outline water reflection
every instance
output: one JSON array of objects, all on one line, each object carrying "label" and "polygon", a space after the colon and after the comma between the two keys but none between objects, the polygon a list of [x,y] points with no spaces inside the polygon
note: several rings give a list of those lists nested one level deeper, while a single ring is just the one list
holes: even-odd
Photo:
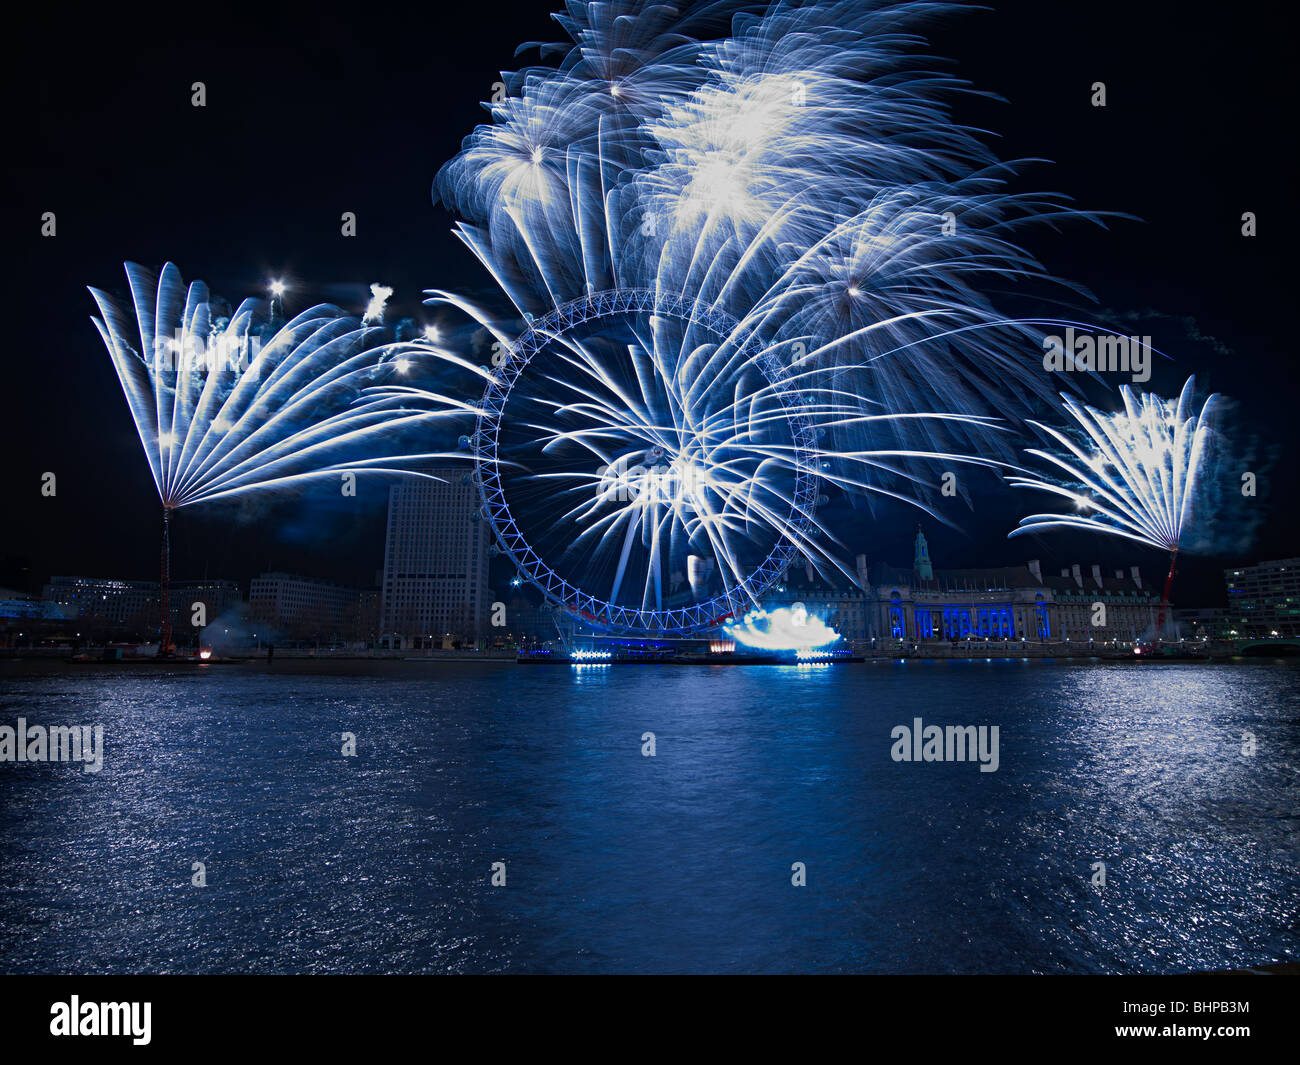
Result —
[{"label": "water reflection", "polygon": [[[1249,965],[1295,957],[1300,712],[1294,666],[1081,665],[997,661],[740,668],[397,666],[364,677],[227,672],[138,676],[91,672],[0,681],[1,719],[105,725],[105,767],[93,777],[56,765],[0,765],[0,958],[6,971],[1172,971]],[[889,756],[891,728],[919,717],[939,725],[999,725],[1002,749],[996,774],[967,763],[895,763]],[[190,887],[192,862],[206,862],[208,888]],[[357,735],[357,757],[340,756],[341,733]],[[505,862],[506,887],[490,886],[492,863]],[[791,884],[793,863],[806,867],[807,887]],[[1256,754],[1242,754],[1243,734],[1257,737]],[[1096,863],[1105,863],[1106,887],[1093,886]]]}]

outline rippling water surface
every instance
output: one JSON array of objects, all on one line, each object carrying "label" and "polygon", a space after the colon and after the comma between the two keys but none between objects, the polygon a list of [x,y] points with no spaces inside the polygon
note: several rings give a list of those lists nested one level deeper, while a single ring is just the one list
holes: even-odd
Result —
[{"label": "rippling water surface", "polygon": [[[1167,972],[1299,960],[1300,672],[1296,664],[1079,665],[998,661],[755,668],[553,667],[398,663],[324,675],[285,663],[183,672],[63,667],[46,675],[0,674],[0,724],[103,724],[106,764],[97,776],[63,764],[0,764],[0,969],[7,972],[838,971],[897,972]],[[982,774],[974,764],[892,762],[890,730],[919,716],[928,724],[998,724],[1001,768]],[[357,734],[357,757],[340,756],[343,731]],[[206,863],[208,887],[191,887],[193,862]],[[806,863],[807,887],[791,886],[791,863]],[[506,887],[491,887],[491,865],[506,862]],[[1106,888],[1091,885],[1093,862],[1106,863]],[[642,757],[644,732],[656,734],[657,756]],[[1242,755],[1244,732],[1256,736],[1257,754]]]}]

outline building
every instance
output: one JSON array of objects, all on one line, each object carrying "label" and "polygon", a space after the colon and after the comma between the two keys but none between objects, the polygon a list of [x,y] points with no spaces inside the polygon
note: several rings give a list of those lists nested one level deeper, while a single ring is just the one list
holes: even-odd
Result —
[{"label": "building", "polygon": [[478,488],[463,467],[441,467],[424,470],[442,480],[409,479],[391,487],[381,598],[381,628],[385,639],[408,647],[445,644],[451,640],[476,641],[489,635],[492,598],[488,583],[489,522],[482,518]]},{"label": "building", "polygon": [[44,591],[44,599],[74,611],[76,617],[94,636],[131,632],[138,635],[150,633],[156,638],[159,626],[159,586],[158,582],[120,580],[74,576],[52,576]]},{"label": "building", "polygon": [[1300,636],[1300,558],[1260,562],[1254,566],[1224,570],[1227,597],[1228,629],[1241,637]]},{"label": "building", "polygon": [[70,640],[79,636],[76,608],[57,604],[43,599],[38,599],[19,591],[0,587],[0,647],[16,646],[20,640],[30,647],[41,640],[62,637]]},{"label": "building", "polygon": [[[157,639],[160,622],[160,584],[155,581],[137,581],[71,576],[53,576],[44,589],[44,599],[64,609],[81,622],[89,637],[130,636]],[[205,579],[170,583],[169,610],[174,636],[180,642],[195,629],[194,618],[201,617],[206,625],[226,611],[243,603],[239,582]],[[195,606],[203,603],[203,612],[196,615]]]},{"label": "building", "polygon": [[1126,646],[1154,633],[1159,609],[1160,593],[1144,583],[1137,566],[1104,576],[1100,565],[1093,564],[1086,574],[1080,564],[1060,569],[1060,576],[1045,576],[1037,559],[1024,566],[982,569],[935,570],[924,534],[918,526],[912,569],[869,564],[858,555],[855,584],[831,585],[808,564],[791,568],[768,601],[773,605],[799,601],[858,648],[945,641],[993,640]]},{"label": "building", "polygon": [[1224,608],[1188,608],[1177,610],[1174,615],[1180,636],[1187,639],[1199,639],[1218,640],[1229,639],[1232,627],[1229,622],[1228,611]]},{"label": "building", "polygon": [[[191,633],[214,622],[227,611],[242,605],[243,599],[240,583],[234,581],[206,580],[172,582],[169,591],[169,609],[174,639],[180,641],[186,633]],[[202,624],[196,625],[195,620],[200,620]],[[202,603],[202,610],[195,609]]]},{"label": "building", "polygon": [[318,579],[282,572],[267,572],[254,579],[250,584],[249,615],[254,622],[269,626],[272,630],[264,635],[268,641],[278,637],[294,641],[369,642],[376,638],[375,607],[378,594],[372,590],[360,590]]},{"label": "building", "polygon": [[556,642],[572,632],[574,619],[560,608],[549,602],[533,602],[531,598],[521,594],[515,594],[505,603],[504,624],[499,626],[491,626],[488,633],[489,647],[498,648],[529,646]]},{"label": "building", "polygon": [[[1078,563],[1060,570],[1060,577],[1047,578],[1055,610],[1047,610],[1049,618],[1055,615],[1054,630],[1065,642],[1115,643],[1129,646],[1144,637],[1149,639],[1154,636],[1159,615],[1161,591],[1144,583],[1138,566],[1114,570],[1114,576],[1103,576],[1101,566],[1094,563],[1086,575]],[[1172,603],[1166,607],[1166,617],[1172,617]],[[1170,636],[1167,625],[1165,635]]]}]

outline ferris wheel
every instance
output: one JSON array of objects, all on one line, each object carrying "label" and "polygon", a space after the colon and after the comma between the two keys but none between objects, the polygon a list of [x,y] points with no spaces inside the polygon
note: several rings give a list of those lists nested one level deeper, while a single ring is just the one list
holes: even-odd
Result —
[{"label": "ferris wheel", "polygon": [[780,356],[732,315],[681,294],[629,288],[595,292],[564,303],[528,326],[510,347],[497,353],[471,440],[483,509],[501,549],[548,600],[597,627],[638,636],[685,636],[709,629],[749,609],[783,575],[809,536],[818,499],[816,429],[800,411],[806,400]]}]

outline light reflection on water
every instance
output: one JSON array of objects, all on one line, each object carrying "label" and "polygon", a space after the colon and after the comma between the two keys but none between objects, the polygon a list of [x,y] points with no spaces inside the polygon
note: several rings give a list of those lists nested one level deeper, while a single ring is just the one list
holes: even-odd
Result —
[{"label": "light reflection on water", "polygon": [[[1300,673],[1295,664],[1077,665],[997,661],[796,668],[375,666],[364,676],[293,673],[291,663],[167,674],[77,669],[41,676],[0,675],[0,723],[103,723],[106,765],[98,776],[60,765],[0,764],[0,967],[5,971],[647,971],[1164,972],[1297,960],[1297,821],[1300,811]],[[998,724],[1001,769],[982,775],[974,764],[892,763],[889,730],[918,716],[928,724]],[[358,758],[340,757],[341,732],[357,734]],[[207,863],[208,888],[190,886],[191,862]],[[507,862],[507,887],[489,886],[494,861]],[[792,862],[807,864],[808,887],[791,887]],[[1104,891],[1089,884],[1096,861],[1108,869]],[[644,732],[656,733],[656,758],[641,756]],[[1245,731],[1257,736],[1255,757],[1240,754]]]}]

